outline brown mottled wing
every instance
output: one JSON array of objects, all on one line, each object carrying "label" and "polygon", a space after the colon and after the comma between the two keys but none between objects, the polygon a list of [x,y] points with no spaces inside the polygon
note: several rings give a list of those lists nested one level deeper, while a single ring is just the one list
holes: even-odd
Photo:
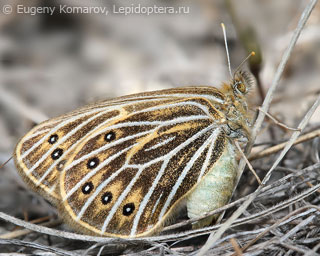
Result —
[{"label": "brown mottled wing", "polygon": [[[171,90],[156,92],[156,95],[144,94],[132,96],[133,103],[122,108],[120,116],[112,121],[106,123],[99,129],[86,136],[68,157],[60,177],[60,190],[64,215],[70,223],[85,232],[108,236],[131,237],[143,236],[155,232],[177,203],[183,198],[207,172],[223,151],[226,141],[219,125],[224,117],[211,105],[210,101],[215,103],[222,101],[219,91],[214,88],[200,87],[198,91],[193,88],[177,91]],[[152,103],[146,105],[144,101],[149,97],[153,97]],[[130,102],[131,98],[119,98],[124,103]]]}]

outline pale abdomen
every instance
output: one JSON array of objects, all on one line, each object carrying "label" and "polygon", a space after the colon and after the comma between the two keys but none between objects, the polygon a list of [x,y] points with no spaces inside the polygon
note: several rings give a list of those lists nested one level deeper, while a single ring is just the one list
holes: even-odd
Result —
[{"label": "pale abdomen", "polygon": [[[190,194],[187,199],[187,210],[189,218],[193,218],[202,216],[206,213],[214,210],[227,204],[231,198],[236,181],[237,177],[237,165],[235,149],[233,145],[227,140],[225,149],[220,157],[209,172],[207,174],[199,183],[196,187]],[[216,216],[211,216],[197,223],[196,227],[200,227],[211,224],[212,220],[218,217],[218,215],[214,215]]]}]

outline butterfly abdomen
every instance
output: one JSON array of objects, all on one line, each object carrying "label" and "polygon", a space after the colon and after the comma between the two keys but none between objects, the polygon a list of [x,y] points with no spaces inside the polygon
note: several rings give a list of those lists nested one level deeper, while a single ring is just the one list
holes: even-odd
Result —
[{"label": "butterfly abdomen", "polygon": [[[206,176],[204,177],[190,194],[187,199],[187,209],[189,218],[194,218],[203,216],[204,214],[219,208],[227,204],[231,197],[237,176],[237,164],[234,145],[230,143],[228,139],[225,139],[221,150],[223,150],[220,157],[208,172]],[[210,216],[197,223],[196,227],[201,227],[209,224],[219,216],[214,214],[214,216]],[[213,152],[213,154],[217,154],[217,152]]]}]

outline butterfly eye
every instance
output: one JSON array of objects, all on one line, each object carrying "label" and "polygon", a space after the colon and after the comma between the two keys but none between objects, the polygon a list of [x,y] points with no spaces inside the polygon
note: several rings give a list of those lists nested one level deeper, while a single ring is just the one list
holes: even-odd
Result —
[{"label": "butterfly eye", "polygon": [[246,91],[246,87],[244,83],[240,81],[239,81],[236,86],[236,89],[240,92],[244,94]]},{"label": "butterfly eye", "polygon": [[51,157],[53,160],[56,160],[60,158],[63,153],[63,150],[59,148],[56,149],[52,152]]},{"label": "butterfly eye", "polygon": [[103,194],[101,198],[102,204],[106,205],[107,204],[111,202],[112,200],[112,194],[111,192],[107,192]]},{"label": "butterfly eye", "polygon": [[51,135],[48,141],[51,145],[52,144],[56,143],[58,139],[58,135],[56,134],[52,134],[54,135]]},{"label": "butterfly eye", "polygon": [[99,163],[99,159],[95,157],[96,158],[92,158],[88,161],[87,166],[89,169],[92,169],[96,167]]},{"label": "butterfly eye", "polygon": [[123,211],[123,215],[128,216],[129,216],[134,212],[135,208],[135,207],[134,203],[129,203],[125,205],[124,204]]},{"label": "butterfly eye", "polygon": [[94,187],[92,182],[88,182],[86,183],[82,186],[82,190],[83,194],[90,194]]},{"label": "butterfly eye", "polygon": [[109,142],[115,139],[116,137],[116,136],[115,132],[111,131],[110,132],[106,134],[104,138],[106,142]]}]

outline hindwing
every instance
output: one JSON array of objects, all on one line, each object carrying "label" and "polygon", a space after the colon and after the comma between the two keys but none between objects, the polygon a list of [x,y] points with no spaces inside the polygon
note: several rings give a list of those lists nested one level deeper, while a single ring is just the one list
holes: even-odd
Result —
[{"label": "hindwing", "polygon": [[65,219],[85,232],[102,235],[126,237],[136,237],[154,233],[157,229],[171,213],[173,209],[196,185],[218,159],[226,144],[226,138],[220,126],[225,122],[225,116],[220,110],[224,102],[224,96],[218,89],[211,87],[186,87],[131,95],[93,104],[53,119],[48,120],[36,126],[19,141],[16,147],[14,158],[20,174],[30,187],[57,206]]},{"label": "hindwing", "polygon": [[87,134],[98,128],[101,124],[118,116],[120,111],[108,108],[85,108],[60,117],[48,120],[36,126],[19,141],[16,147],[14,157],[15,162],[20,174],[25,181],[29,184],[32,189],[41,194],[47,199],[55,204],[60,197],[57,193],[59,170],[62,170],[64,163],[63,158],[76,147],[78,142]]}]

